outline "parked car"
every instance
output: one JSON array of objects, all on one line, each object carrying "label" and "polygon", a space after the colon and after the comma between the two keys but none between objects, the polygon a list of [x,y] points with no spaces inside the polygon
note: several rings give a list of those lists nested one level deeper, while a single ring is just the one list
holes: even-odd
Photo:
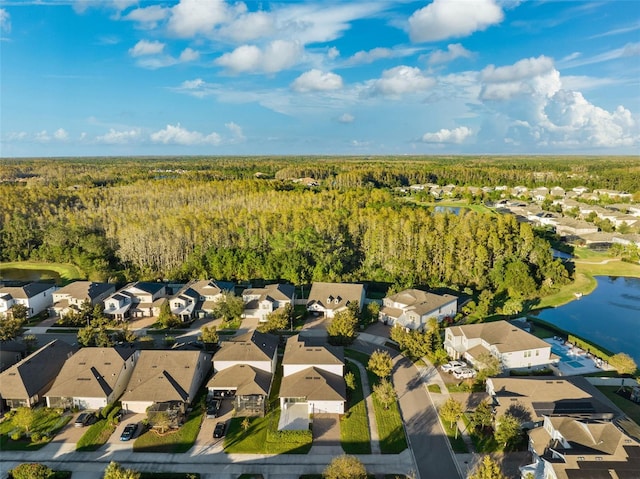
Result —
[{"label": "parked car", "polygon": [[464,362],[453,360],[455,361],[450,361],[450,362],[441,366],[442,371],[450,373],[452,373],[455,369],[467,367],[467,366]]},{"label": "parked car", "polygon": [[225,434],[226,427],[226,423],[224,422],[218,422],[215,426],[213,434],[214,439],[215,438],[222,438]]},{"label": "parked car", "polygon": [[470,368],[460,368],[453,371],[453,374],[456,379],[464,379],[473,378],[477,374],[475,370]]},{"label": "parked car", "polygon": [[76,419],[75,423],[74,424],[75,427],[83,427],[91,424],[96,421],[94,421],[95,417],[94,413],[90,412],[83,412],[79,414],[79,415]]},{"label": "parked car", "polygon": [[221,400],[219,399],[211,399],[207,405],[206,416],[208,418],[213,418],[218,417],[220,410],[221,404]]},{"label": "parked car", "polygon": [[122,441],[128,441],[134,437],[138,427],[138,423],[130,423],[125,426],[125,427],[120,437],[121,442]]}]

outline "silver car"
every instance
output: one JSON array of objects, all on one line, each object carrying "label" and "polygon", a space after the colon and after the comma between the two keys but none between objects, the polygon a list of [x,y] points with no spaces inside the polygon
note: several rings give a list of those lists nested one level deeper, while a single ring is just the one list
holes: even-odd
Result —
[{"label": "silver car", "polygon": [[456,379],[467,379],[475,377],[476,373],[477,372],[473,369],[469,368],[460,368],[453,371],[453,374]]},{"label": "silver car", "polygon": [[466,368],[467,366],[468,365],[463,362],[454,360],[448,363],[441,366],[442,371],[450,373],[460,368]]}]

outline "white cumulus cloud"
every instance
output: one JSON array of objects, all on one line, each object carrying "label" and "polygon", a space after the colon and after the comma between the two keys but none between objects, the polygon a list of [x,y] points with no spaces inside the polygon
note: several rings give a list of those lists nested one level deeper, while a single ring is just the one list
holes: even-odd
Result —
[{"label": "white cumulus cloud", "polygon": [[165,44],[159,41],[140,40],[136,45],[129,50],[129,54],[133,57],[137,57],[151,55],[156,55],[162,53],[164,49]]},{"label": "white cumulus cloud", "polygon": [[141,137],[141,129],[121,130],[116,130],[112,128],[106,133],[102,135],[96,137],[96,141],[100,143],[111,144],[125,144],[139,140]]},{"label": "white cumulus cloud", "polygon": [[0,33],[9,33],[11,30],[11,25],[10,14],[4,8],[0,8]]},{"label": "white cumulus cloud", "polygon": [[179,37],[186,38],[194,36],[198,34],[209,34],[217,26],[229,20],[229,8],[224,0],[181,0],[178,4],[171,8],[171,12],[168,24],[168,30]]},{"label": "white cumulus cloud", "polygon": [[432,65],[447,63],[452,61],[458,58],[470,58],[474,55],[472,52],[466,49],[460,44],[456,43],[457,44],[449,44],[446,51],[438,50],[433,51],[429,56],[428,63]]},{"label": "white cumulus cloud", "polygon": [[197,131],[190,131],[184,128],[179,123],[175,125],[168,125],[163,129],[153,133],[150,136],[151,141],[156,143],[186,145],[197,145],[204,144],[217,145],[221,143],[222,139],[218,133],[214,132],[207,135]]},{"label": "white cumulus cloud", "polygon": [[449,38],[467,36],[476,31],[482,31],[492,25],[500,23],[504,17],[502,9],[494,0],[434,0],[434,2],[414,12],[409,19],[409,34],[412,42],[425,42],[441,40]]},{"label": "white cumulus cloud", "polygon": [[245,72],[254,73],[274,73],[288,68],[294,65],[300,60],[303,50],[300,43],[282,40],[276,40],[271,42],[263,49],[254,45],[243,45],[228,53],[224,54],[214,61],[217,65],[222,66],[235,73]]},{"label": "white cumulus cloud", "polygon": [[200,54],[196,51],[190,48],[185,48],[181,53],[178,59],[179,63],[184,63],[197,60],[199,58]]},{"label": "white cumulus cloud", "polygon": [[225,124],[225,126],[231,133],[233,138],[231,142],[236,142],[245,140],[245,138],[242,127],[234,122],[229,122]]},{"label": "white cumulus cloud", "polygon": [[142,28],[149,29],[157,28],[158,23],[164,20],[168,17],[169,13],[168,9],[159,5],[153,5],[147,7],[134,9],[123,18],[126,20],[137,22]]},{"label": "white cumulus cloud", "polygon": [[391,58],[394,56],[393,50],[389,48],[377,47],[370,50],[364,51],[366,50],[358,51],[347,60],[347,64],[368,64],[376,61],[380,59]]},{"label": "white cumulus cloud", "polygon": [[64,141],[68,139],[68,134],[64,129],[60,128],[54,132],[53,137],[55,139],[60,141]]},{"label": "white cumulus cloud", "polygon": [[313,69],[304,73],[294,80],[290,87],[295,91],[300,92],[325,91],[337,90],[343,87],[343,81],[340,75],[330,72],[323,72],[317,69]]},{"label": "white cumulus cloud", "polygon": [[422,142],[433,143],[438,143],[459,144],[463,143],[466,139],[472,135],[472,130],[467,127],[463,126],[452,129],[440,129],[439,131],[431,133],[425,133],[422,138]]},{"label": "white cumulus cloud", "polygon": [[419,68],[403,65],[383,71],[382,78],[370,82],[374,94],[390,95],[394,96],[424,91],[434,86],[436,82],[433,78],[424,76]]},{"label": "white cumulus cloud", "polygon": [[348,113],[343,113],[338,119],[339,122],[342,123],[352,123],[355,119],[356,118],[352,115]]},{"label": "white cumulus cloud", "polygon": [[262,11],[250,12],[243,13],[233,20],[220,28],[220,34],[225,37],[237,42],[247,42],[270,36],[275,32],[275,20],[272,14]]}]

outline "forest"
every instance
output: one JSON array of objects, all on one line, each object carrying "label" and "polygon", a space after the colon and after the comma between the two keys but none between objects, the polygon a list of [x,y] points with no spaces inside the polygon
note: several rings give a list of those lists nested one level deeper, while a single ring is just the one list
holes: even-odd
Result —
[{"label": "forest", "polygon": [[[8,159],[0,163],[0,261],[35,260],[76,264],[92,279],[120,282],[142,279],[186,280],[199,278],[244,281],[258,278],[304,284],[313,281],[378,281],[404,286],[444,286],[455,289],[488,290],[523,299],[550,292],[569,281],[570,273],[561,262],[552,258],[549,243],[528,224],[520,224],[511,216],[461,210],[460,214],[434,213],[433,208],[406,201],[397,187],[426,182],[464,186],[546,186],[606,188],[640,193],[640,160],[636,158],[512,158],[470,157],[279,158],[194,158]],[[290,180],[313,177],[320,185],[308,187]],[[477,201],[491,200],[485,195]]]}]

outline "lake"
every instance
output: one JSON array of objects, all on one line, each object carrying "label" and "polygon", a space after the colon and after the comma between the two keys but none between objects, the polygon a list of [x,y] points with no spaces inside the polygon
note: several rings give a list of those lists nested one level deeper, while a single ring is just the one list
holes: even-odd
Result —
[{"label": "lake", "polygon": [[622,352],[629,354],[640,366],[640,278],[597,276],[598,287],[592,293],[572,302],[554,309],[547,309],[539,313],[539,318],[601,346],[615,353]]},{"label": "lake", "polygon": [[58,286],[61,282],[60,275],[54,270],[37,269],[5,268],[7,269],[0,269],[0,280],[25,281],[54,281]]}]

